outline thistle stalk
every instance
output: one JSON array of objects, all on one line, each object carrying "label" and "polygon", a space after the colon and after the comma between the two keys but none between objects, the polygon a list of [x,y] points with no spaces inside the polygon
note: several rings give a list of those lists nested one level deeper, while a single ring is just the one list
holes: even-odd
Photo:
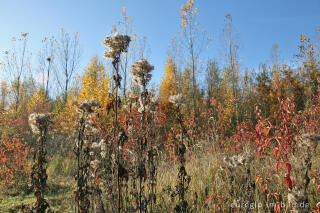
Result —
[{"label": "thistle stalk", "polygon": [[118,98],[118,88],[120,88],[121,77],[119,74],[119,66],[120,58],[121,54],[127,52],[129,44],[131,40],[129,36],[125,35],[120,35],[117,33],[110,37],[106,37],[103,43],[110,50],[105,52],[104,56],[111,59],[112,60],[112,64],[115,72],[113,76],[113,78],[115,85],[114,91],[115,95],[115,109],[114,107],[115,114],[113,122],[114,124],[114,135],[113,133],[115,145],[117,145],[116,153],[117,179],[118,204],[118,212],[120,213],[121,211],[121,200],[120,169],[120,142],[118,139],[118,133],[117,135],[118,127],[118,106],[120,102]]},{"label": "thistle stalk", "polygon": [[38,141],[38,149],[36,155],[37,159],[32,167],[31,178],[32,184],[34,188],[34,194],[37,200],[33,207],[31,212],[41,213],[45,213],[46,209],[50,207],[44,196],[45,189],[46,187],[46,183],[48,176],[46,172],[46,155],[45,144],[47,137],[48,127],[51,121],[50,114],[38,114],[34,113],[29,115],[29,124],[31,128],[33,133],[38,136],[37,143]]}]

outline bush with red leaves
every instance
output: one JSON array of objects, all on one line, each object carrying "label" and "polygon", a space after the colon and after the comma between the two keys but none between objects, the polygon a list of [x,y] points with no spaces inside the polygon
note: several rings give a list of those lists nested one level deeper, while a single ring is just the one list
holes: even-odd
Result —
[{"label": "bush with red leaves", "polygon": [[23,176],[27,175],[27,157],[30,151],[30,148],[20,141],[19,139],[15,138],[1,138],[0,141],[0,185],[7,184],[14,184],[14,181],[18,176],[23,175]]}]

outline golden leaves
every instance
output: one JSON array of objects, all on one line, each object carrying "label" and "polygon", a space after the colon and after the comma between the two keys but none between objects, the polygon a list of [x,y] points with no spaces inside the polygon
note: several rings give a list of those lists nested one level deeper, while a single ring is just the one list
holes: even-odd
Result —
[{"label": "golden leaves", "polygon": [[116,32],[117,30],[116,26],[114,25],[112,25],[112,31]]},{"label": "golden leaves", "polygon": [[[186,5],[185,8],[182,4],[181,9],[181,22],[182,20],[181,26],[183,30],[187,25],[189,19],[190,21],[193,17],[198,11],[198,9],[196,8],[194,8],[194,0],[188,0]],[[193,24],[198,25],[198,23],[196,22]]]},{"label": "golden leaves", "polygon": [[91,64],[86,68],[81,80],[81,85],[82,87],[80,91],[79,96],[80,101],[87,100],[98,100],[101,104],[103,109],[106,106],[109,100],[109,94],[108,96],[110,85],[110,79],[106,71],[105,70],[103,63],[99,61],[97,57],[95,57],[91,60]]},{"label": "golden leaves", "polygon": [[166,64],[165,69],[165,75],[162,80],[160,84],[160,92],[159,90],[160,95],[160,99],[165,102],[168,102],[170,96],[176,94],[176,90],[175,86],[176,82],[175,76],[176,78],[176,68],[173,59],[170,57],[169,57]]},{"label": "golden leaves", "polygon": [[22,38],[23,37],[27,37],[29,33],[21,33]]},{"label": "golden leaves", "polygon": [[302,43],[306,41],[306,37],[305,34],[302,33],[301,36],[300,40]]}]

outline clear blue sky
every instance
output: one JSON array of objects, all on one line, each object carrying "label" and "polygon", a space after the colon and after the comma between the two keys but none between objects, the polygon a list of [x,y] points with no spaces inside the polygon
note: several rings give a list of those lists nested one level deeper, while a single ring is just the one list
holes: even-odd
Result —
[{"label": "clear blue sky", "polygon": [[[110,32],[111,26],[119,21],[123,6],[127,8],[127,13],[133,20],[138,35],[146,37],[151,50],[150,61],[155,67],[153,83],[158,83],[163,75],[167,49],[171,39],[180,30],[180,8],[187,0],[62,0],[1,0],[0,13],[0,53],[11,48],[10,38],[24,32],[30,33],[30,41],[29,46],[34,55],[38,51],[42,39],[46,36],[56,35],[62,27],[69,32],[78,31],[83,51],[82,68],[89,63],[91,57],[97,54],[102,56],[104,49],[102,42],[105,36]],[[314,0],[222,0],[195,0],[195,6],[199,11],[199,19],[200,27],[207,30],[208,34],[213,37],[210,47],[203,56],[204,61],[209,57],[219,59],[220,37],[224,22],[224,17],[228,12],[232,15],[234,27],[238,29],[241,44],[240,55],[241,68],[256,68],[260,62],[265,62],[269,61],[272,45],[278,43],[281,59],[290,62],[298,51],[300,34],[305,33],[308,37],[313,35],[316,29],[320,29],[320,0]]]}]

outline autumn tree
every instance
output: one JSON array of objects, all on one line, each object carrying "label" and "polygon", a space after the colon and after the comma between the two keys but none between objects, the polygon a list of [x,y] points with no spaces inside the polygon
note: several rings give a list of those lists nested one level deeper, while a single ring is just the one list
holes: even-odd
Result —
[{"label": "autumn tree", "polygon": [[305,34],[301,34],[299,50],[299,55],[298,53],[297,58],[301,60],[302,64],[302,66],[299,70],[302,77],[303,84],[305,89],[307,89],[305,93],[306,97],[307,97],[309,102],[311,102],[312,96],[314,94],[317,92],[318,86],[317,76],[320,72],[320,62],[319,55],[317,56],[319,53],[319,50],[316,49],[314,44],[311,39],[306,37]]},{"label": "autumn tree", "polygon": [[[14,100],[10,100],[10,96],[8,97],[7,102],[8,103],[6,109],[3,113],[0,113],[0,127],[2,136],[11,137],[17,137],[23,141],[27,141],[28,137],[30,134],[28,124],[27,122],[28,118],[28,108],[27,106],[35,91],[36,87],[34,80],[31,75],[30,77],[25,79],[21,83],[20,87],[19,96],[20,96],[18,108],[16,110],[16,103]],[[12,91],[11,87],[7,88]]]},{"label": "autumn tree", "polygon": [[174,63],[173,58],[170,56],[169,56],[166,63],[165,70],[165,74],[161,81],[160,86],[159,93],[161,101],[164,105],[167,105],[169,102],[169,97],[176,94],[176,77],[177,73],[175,64]]},{"label": "autumn tree", "polygon": [[305,97],[304,90],[305,92],[305,87],[303,86],[303,82],[301,82],[299,74],[289,66],[287,64],[283,63],[279,70],[273,70],[273,74],[271,86],[270,97],[271,114],[272,114],[277,111],[277,108],[279,103],[278,99],[283,99],[287,97],[294,98],[296,106],[296,110],[303,110],[308,97]]},{"label": "autumn tree", "polygon": [[234,117],[235,119],[236,110],[236,106],[234,93],[232,89],[232,86],[230,86],[230,71],[228,68],[224,68],[222,71],[221,90],[223,93],[222,102],[224,109],[224,115],[226,120],[232,120]]},{"label": "autumn tree", "polygon": [[254,116],[254,109],[256,102],[256,97],[254,89],[254,71],[252,70],[245,69],[244,74],[242,78],[242,82],[241,90],[242,88],[241,97],[241,106],[239,107],[240,121],[241,122],[248,119],[253,120]]},{"label": "autumn tree", "polygon": [[196,105],[197,82],[196,77],[198,73],[199,63],[199,57],[203,49],[211,39],[211,37],[205,37],[206,35],[205,30],[199,30],[199,24],[196,20],[198,11],[198,9],[194,7],[194,0],[187,0],[186,6],[182,5],[181,8],[181,29],[182,39],[181,43],[183,46],[183,48],[187,54],[186,60],[188,69],[190,69],[191,75],[192,93],[193,107],[195,112],[197,108]]},{"label": "autumn tree", "polygon": [[230,113],[228,116],[234,117],[237,125],[239,122],[239,84],[238,86],[239,78],[239,47],[240,47],[238,39],[238,35],[234,27],[232,22],[232,18],[230,14],[225,15],[225,24],[222,33],[223,48],[223,52],[225,60],[225,67],[223,70],[223,85],[226,92],[226,106],[230,108],[225,111]]},{"label": "autumn tree", "polygon": [[67,101],[68,95],[74,75],[77,72],[80,60],[81,52],[79,41],[78,31],[73,36],[63,30],[62,28],[60,36],[57,41],[57,69],[55,73],[57,81],[59,87],[62,91],[63,95],[63,103],[65,104]]},{"label": "autumn tree", "polygon": [[194,89],[192,83],[192,71],[191,67],[186,67],[182,73],[181,74],[181,82],[180,90],[185,100],[186,106],[189,112],[194,111],[194,108],[193,101],[195,97],[194,96]]},{"label": "autumn tree", "polygon": [[278,44],[274,44],[271,50],[270,57],[271,61],[272,69],[276,69],[280,67],[280,61],[279,46]]},{"label": "autumn tree", "polygon": [[206,70],[206,83],[208,100],[211,100],[211,98],[215,98],[217,100],[221,100],[220,97],[223,94],[220,94],[221,80],[221,71],[219,67],[217,62],[212,60],[208,62]]},{"label": "autumn tree", "polygon": [[48,113],[50,110],[50,102],[47,96],[46,92],[44,88],[38,87],[40,88],[36,89],[30,98],[27,102],[26,106],[28,113],[28,114],[35,113]]},{"label": "autumn tree", "polygon": [[300,80],[298,73],[289,66],[283,66],[282,75],[283,77],[282,81],[284,86],[285,96],[290,98],[293,97],[295,102],[295,110],[299,111],[304,109],[305,99],[304,93],[304,89],[303,85]]},{"label": "autumn tree", "polygon": [[15,37],[12,38],[13,45],[11,50],[5,51],[4,64],[3,69],[8,75],[11,89],[11,93],[13,97],[14,101],[14,108],[17,113],[20,103],[21,99],[22,83],[27,74],[30,74],[30,55],[27,48],[28,40],[28,33],[21,33],[21,36],[17,38]]},{"label": "autumn tree", "polygon": [[268,70],[268,67],[265,65],[267,64],[260,64],[259,67],[259,73],[257,74],[255,88],[257,95],[257,103],[261,106],[259,106],[262,111],[263,115],[261,115],[265,118],[269,116],[270,115],[270,111],[271,101],[270,96],[272,84],[271,79],[271,74]]},{"label": "autumn tree", "polygon": [[56,41],[54,37],[49,38],[45,37],[42,41],[42,46],[39,52],[38,58],[39,60],[39,73],[41,73],[42,77],[42,87],[44,88],[46,96],[49,97],[49,94],[50,84],[52,76],[52,72],[55,68],[56,48]]},{"label": "autumn tree", "polygon": [[79,94],[79,101],[81,102],[85,100],[95,100],[99,101],[102,106],[103,109],[105,109],[107,104],[109,100],[110,80],[108,73],[105,70],[103,63],[99,60],[97,56],[91,59],[91,64],[86,67],[81,79],[81,88]]},{"label": "autumn tree", "polygon": [[7,105],[8,91],[8,87],[6,81],[1,81],[0,86],[0,112],[5,110]]}]

